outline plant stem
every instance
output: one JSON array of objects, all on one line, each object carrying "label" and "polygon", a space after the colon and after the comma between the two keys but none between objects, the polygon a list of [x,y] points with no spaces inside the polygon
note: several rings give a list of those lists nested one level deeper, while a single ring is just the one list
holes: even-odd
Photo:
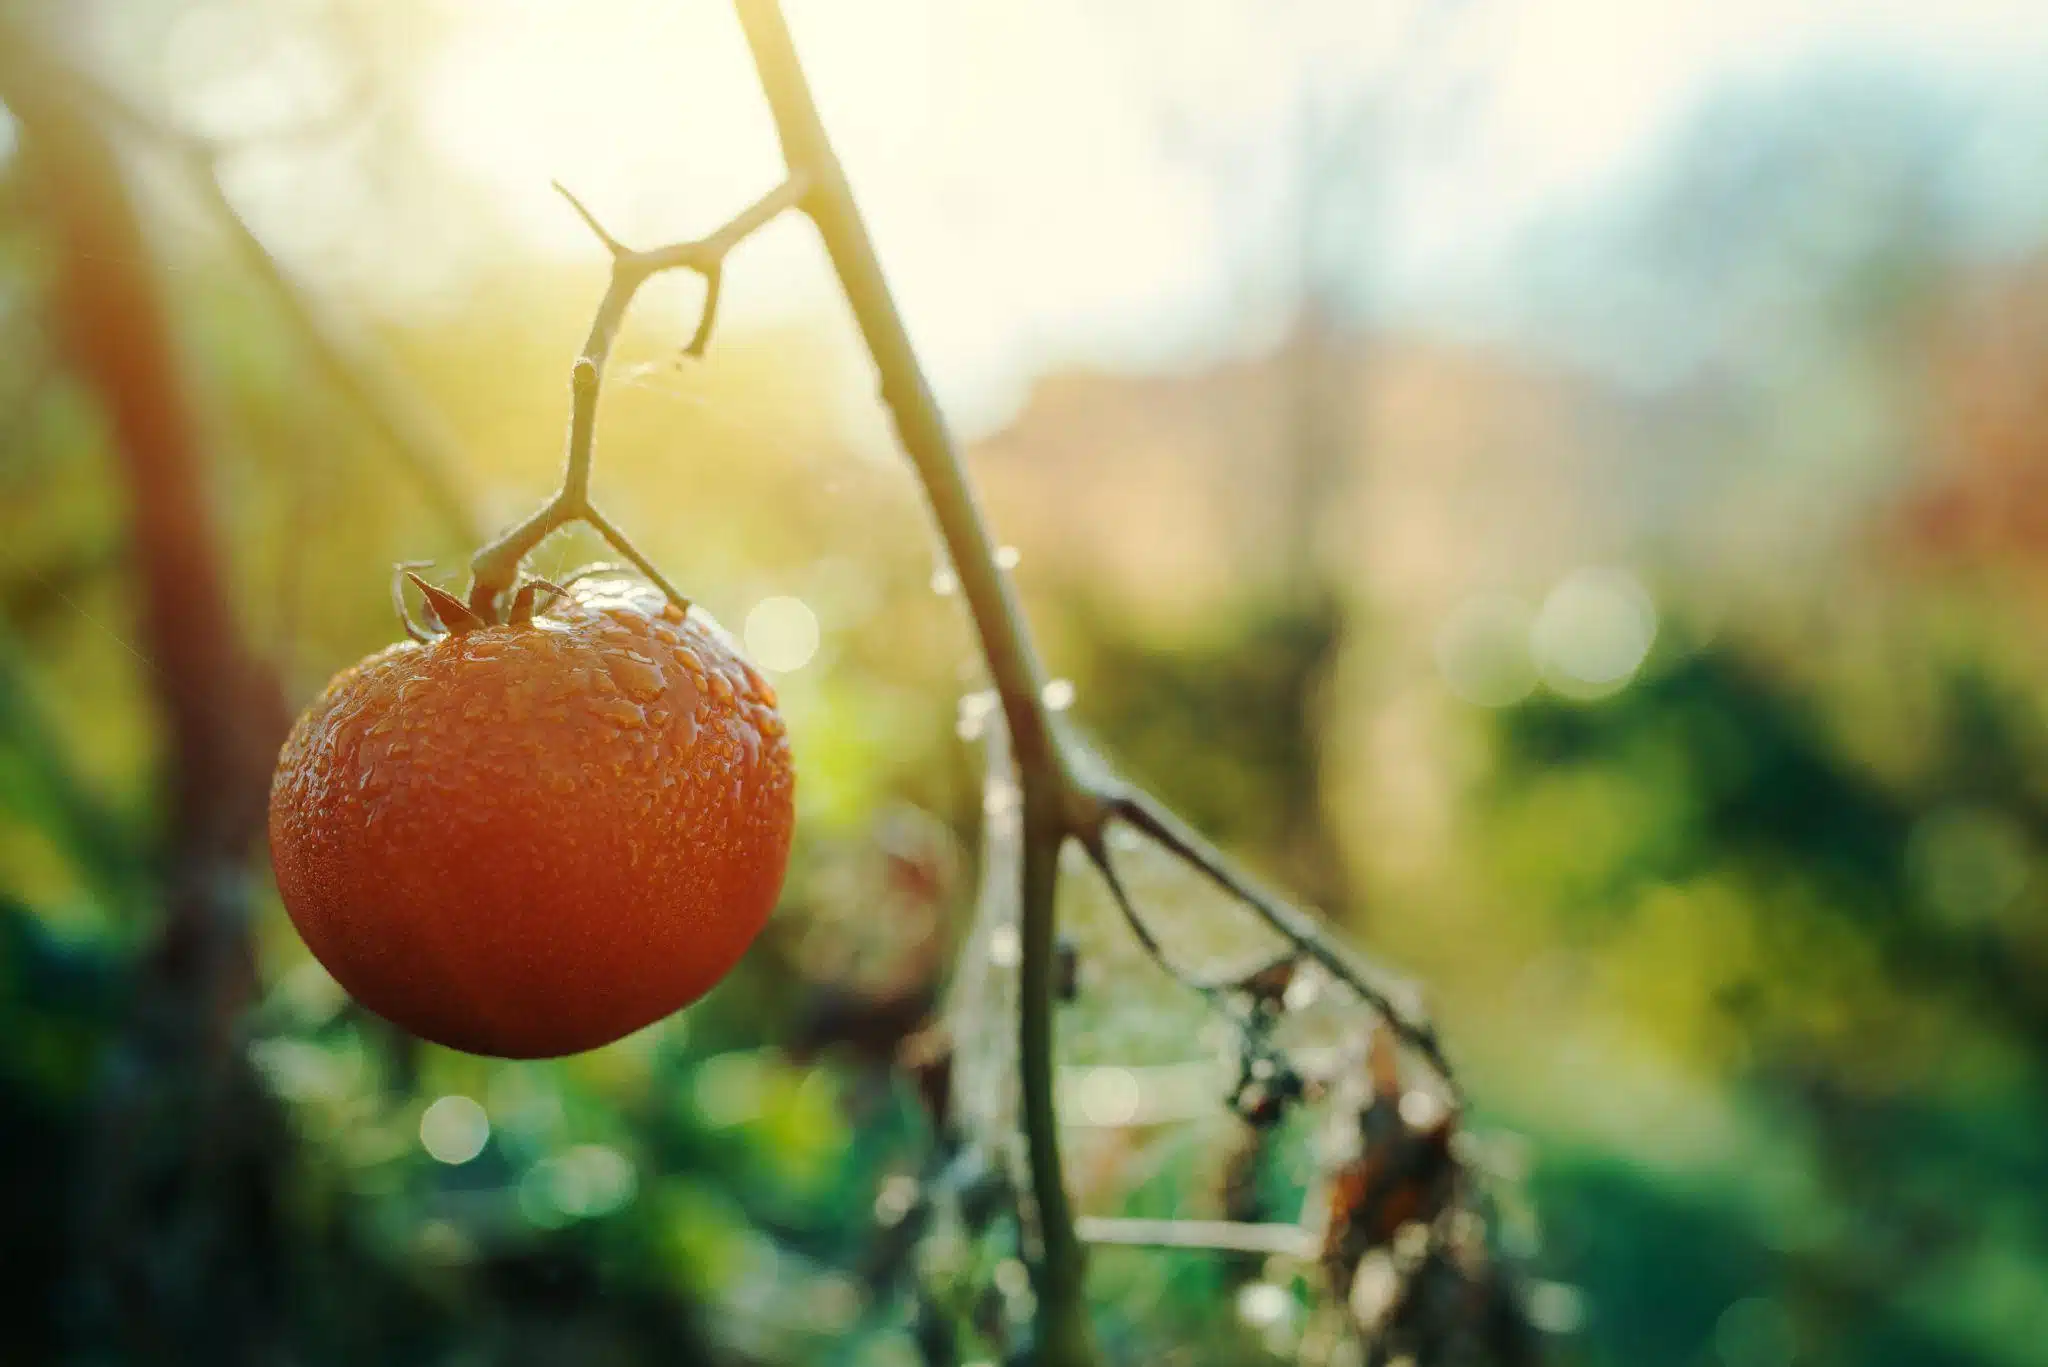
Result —
[{"label": "plant stem", "polygon": [[915,467],[969,608],[1003,709],[1024,808],[1020,1049],[1023,1118],[1039,1244],[1034,1276],[1037,1356],[1043,1364],[1081,1364],[1094,1359],[1083,1294],[1084,1261],[1062,1175],[1053,1087],[1054,908],[1060,850],[1091,797],[1075,775],[1043,701],[1044,675],[1011,585],[996,563],[994,547],[950,434],[904,327],[841,165],[829,141],[776,0],[736,0],[736,8],[773,116],[787,168],[811,180],[803,206],[818,230],[879,375],[881,397],[891,414],[901,445]]},{"label": "plant stem", "polygon": [[678,607],[688,608],[688,601],[646,556],[596,506],[589,494],[597,409],[603,376],[614,339],[639,288],[653,275],[686,268],[702,274],[707,285],[701,321],[686,351],[693,356],[702,353],[715,319],[724,259],[740,242],[786,210],[802,203],[809,181],[802,171],[792,171],[784,181],[705,238],[639,252],[622,245],[573,194],[556,186],[611,254],[612,268],[607,288],[571,373],[572,409],[563,477],[559,489],[540,509],[476,552],[472,560],[471,610],[485,621],[497,621],[500,601],[512,586],[523,558],[554,530],[579,520],[589,525]]},{"label": "plant stem", "polygon": [[995,564],[994,547],[951,436],[908,337],[844,173],[823,126],[776,0],[735,0],[774,120],[787,166],[811,176],[812,185],[803,207],[816,225],[878,373],[882,398],[893,418],[902,447],[917,470],[982,643],[1005,716],[1016,761],[1023,774],[1074,794],[1082,791],[1053,732],[1042,698],[1044,676],[1007,577]]},{"label": "plant stem", "polygon": [[1019,1056],[1022,1120],[1039,1247],[1033,1282],[1037,1299],[1036,1336],[1039,1364],[1079,1364],[1093,1361],[1085,1298],[1085,1253],[1075,1229],[1074,1216],[1064,1183],[1059,1143],[1054,1051],[1056,903],[1060,853],[1066,838],[1064,821],[1051,792],[1024,795],[1021,899],[1020,903]]}]

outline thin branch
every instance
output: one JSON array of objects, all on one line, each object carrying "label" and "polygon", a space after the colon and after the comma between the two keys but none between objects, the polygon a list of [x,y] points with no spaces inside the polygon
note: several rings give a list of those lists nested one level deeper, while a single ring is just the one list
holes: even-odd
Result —
[{"label": "thin branch", "polygon": [[582,201],[558,180],[550,184],[570,205],[590,230],[615,258],[628,254],[629,249],[615,239]]},{"label": "thin branch", "polygon": [[1313,1260],[1320,1250],[1314,1234],[1298,1225],[1283,1223],[1247,1223],[1224,1221],[1083,1217],[1076,1223],[1081,1239],[1090,1244],[1161,1249],[1220,1251]]},{"label": "thin branch", "polygon": [[637,254],[646,264],[650,273],[680,268],[702,271],[716,268],[735,247],[788,209],[808,206],[810,193],[815,183],[812,172],[807,167],[792,167],[782,183],[736,215],[718,230],[699,240],[651,250]]},{"label": "thin branch", "polygon": [[993,542],[955,444],[904,326],[847,179],[822,123],[777,0],[734,0],[774,120],[786,165],[812,177],[804,208],[814,222],[877,370],[882,396],[925,493],[975,625],[1000,700],[1027,796],[1034,786],[1059,789],[1063,806],[1087,800],[1086,790],[1070,775],[1070,757],[1059,743],[1042,697],[1045,676],[1009,581],[996,564]]},{"label": "thin branch", "polygon": [[1184,969],[1168,955],[1136,907],[1115,867],[1109,847],[1099,828],[1080,837],[1081,844],[1102,876],[1114,901],[1135,938],[1157,964],[1180,984],[1215,1004],[1222,986],[1204,981]]},{"label": "thin branch", "polygon": [[1457,1101],[1463,1100],[1460,1087],[1432,1023],[1405,1010],[1395,999],[1395,989],[1384,984],[1311,915],[1271,892],[1241,870],[1202,836],[1149,794],[1134,788],[1120,787],[1102,796],[1107,811],[1210,879],[1351,989],[1386,1021],[1399,1039],[1430,1063]]},{"label": "thin branch", "polygon": [[684,348],[684,354],[694,359],[702,357],[707,347],[716,319],[722,288],[723,272],[721,267],[715,265],[703,272],[706,287],[698,328]]},{"label": "thin branch", "polygon": [[647,557],[643,554],[594,506],[587,510],[584,520],[604,539],[626,557],[630,564],[668,599],[679,607],[687,609],[689,601],[662,573]]},{"label": "thin branch", "polygon": [[557,182],[555,186],[612,257],[611,275],[571,374],[571,418],[562,484],[546,505],[478,551],[472,561],[471,609],[487,621],[497,621],[499,603],[516,579],[520,562],[554,530],[580,520],[594,529],[680,608],[689,604],[652,563],[592,502],[589,491],[597,411],[603,376],[615,338],[640,287],[656,274],[679,269],[694,270],[706,279],[706,292],[701,320],[686,350],[692,356],[703,354],[716,315],[723,259],[741,242],[782,213],[802,203],[810,182],[805,172],[794,170],[777,186],[706,237],[644,251],[628,248],[572,193]]}]

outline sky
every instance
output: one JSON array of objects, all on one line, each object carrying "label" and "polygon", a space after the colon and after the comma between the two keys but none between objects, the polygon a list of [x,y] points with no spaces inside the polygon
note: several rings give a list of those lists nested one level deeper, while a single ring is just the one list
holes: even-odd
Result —
[{"label": "sky", "polygon": [[[2048,85],[2048,27],[2035,0],[1297,0],[786,0],[792,29],[901,304],[941,396],[970,433],[1001,422],[1039,371],[1066,363],[1156,366],[1268,339],[1284,314],[1298,201],[1312,147],[1335,238],[1323,249],[1349,264],[1381,310],[1413,317],[1471,307],[1532,227],[1616,193],[1705,98],[1821,60],[1904,66],[1994,96]],[[588,259],[594,245],[548,186],[560,178],[630,243],[695,236],[774,182],[779,163],[736,23],[718,0],[443,0],[454,28],[428,76],[425,126],[439,149],[495,192],[537,251]],[[816,309],[832,290],[815,244],[797,223],[782,223],[745,248],[727,273],[727,319]]]}]

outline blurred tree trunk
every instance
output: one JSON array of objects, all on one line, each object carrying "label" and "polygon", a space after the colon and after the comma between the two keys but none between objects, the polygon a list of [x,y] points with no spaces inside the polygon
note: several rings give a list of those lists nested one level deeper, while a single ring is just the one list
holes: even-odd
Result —
[{"label": "blurred tree trunk", "polygon": [[244,646],[231,613],[204,494],[200,441],[144,235],[111,144],[47,44],[17,22],[0,21],[0,95],[19,123],[24,172],[55,252],[54,327],[71,371],[99,397],[117,466],[129,491],[140,635],[165,734],[159,865],[164,911],[142,958],[130,1020],[105,1061],[86,1176],[70,1310],[87,1349],[111,1350],[126,1360],[234,1364],[276,1360],[283,1274],[277,1200],[285,1142],[280,1118],[248,1066],[239,1024],[255,987],[248,923],[247,853],[263,822],[267,779],[287,718],[275,680]]}]

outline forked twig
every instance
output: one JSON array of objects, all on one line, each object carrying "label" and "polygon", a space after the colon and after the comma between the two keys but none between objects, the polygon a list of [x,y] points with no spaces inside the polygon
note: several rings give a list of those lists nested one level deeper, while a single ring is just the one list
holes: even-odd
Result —
[{"label": "forked twig", "polygon": [[703,354],[715,319],[724,258],[738,244],[786,210],[801,204],[809,181],[803,172],[793,170],[781,183],[715,231],[702,238],[643,251],[630,248],[617,239],[577,197],[557,182],[555,186],[608,252],[613,262],[609,282],[571,374],[572,404],[567,453],[561,486],[544,506],[477,552],[471,563],[470,609],[489,622],[497,619],[500,601],[517,577],[520,561],[552,532],[574,521],[586,523],[678,607],[688,608],[688,600],[593,502],[589,491],[596,417],[602,379],[616,334],[639,288],[654,275],[678,269],[695,270],[707,283],[699,326],[685,349],[692,357]]},{"label": "forked twig", "polygon": [[[1240,869],[1216,847],[1147,792],[1121,784],[1103,795],[1106,814],[1135,830],[1225,891],[1359,996],[1385,1022],[1399,1040],[1430,1064],[1458,1104],[1462,1104],[1462,1090],[1432,1022],[1396,1001],[1395,992],[1307,912],[1276,895]],[[1156,958],[1160,957],[1149,938],[1140,936]]]},{"label": "forked twig", "polygon": [[1129,929],[1153,960],[1179,983],[1214,1003],[1228,984],[1215,984],[1202,980],[1180,966],[1169,956],[1137,909],[1117,870],[1107,842],[1099,831],[1077,837],[1101,876]]}]

